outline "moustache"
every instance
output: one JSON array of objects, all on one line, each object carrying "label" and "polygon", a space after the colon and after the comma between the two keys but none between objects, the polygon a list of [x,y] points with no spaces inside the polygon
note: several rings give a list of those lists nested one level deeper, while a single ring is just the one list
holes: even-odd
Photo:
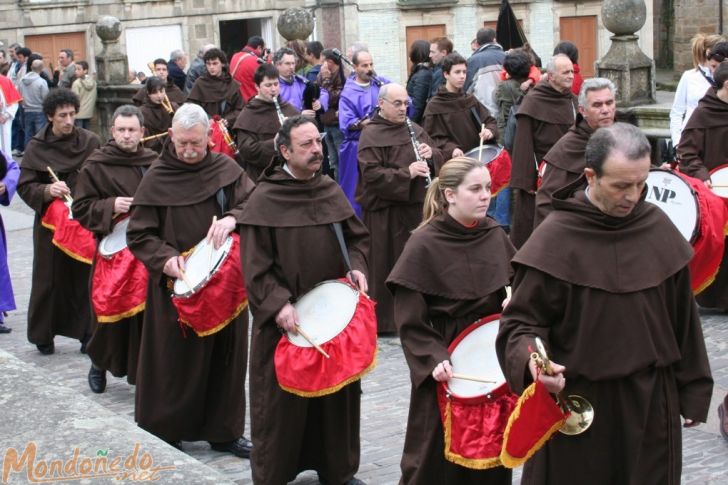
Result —
[{"label": "moustache", "polygon": [[186,151],[181,155],[186,159],[192,159],[198,157],[198,152],[194,151]]},{"label": "moustache", "polygon": [[308,165],[312,164],[316,162],[323,162],[323,155],[321,154],[317,155],[314,155],[309,158],[307,162]]}]

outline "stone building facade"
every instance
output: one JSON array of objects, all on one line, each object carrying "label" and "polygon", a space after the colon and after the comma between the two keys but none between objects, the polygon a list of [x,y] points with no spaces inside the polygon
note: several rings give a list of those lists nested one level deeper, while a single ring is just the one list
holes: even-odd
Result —
[{"label": "stone building facade", "polygon": [[[130,67],[141,70],[156,57],[167,57],[173,48],[180,48],[194,55],[201,45],[208,43],[219,45],[228,52],[239,50],[250,35],[262,35],[274,50],[285,42],[275,31],[276,20],[287,7],[301,6],[302,1],[288,0],[0,0],[0,40],[7,45],[18,42],[42,53],[54,63],[60,48],[71,47],[93,65],[94,56],[102,47],[94,32],[95,21],[101,15],[112,15],[121,19],[124,31],[120,40],[130,59]],[[499,0],[304,0],[303,5],[313,11],[316,21],[314,36],[328,46],[346,46],[357,40],[367,42],[379,73],[394,80],[405,81],[407,76],[407,49],[412,40],[444,34],[453,39],[456,49],[467,57],[470,52],[470,43],[479,27],[495,25],[499,9]],[[600,0],[511,0],[512,7],[534,49],[546,61],[558,40],[567,39],[575,41],[582,48],[580,63],[588,75],[592,69],[592,63],[607,52],[609,45],[609,33],[601,26]],[[647,0],[648,21],[640,33],[640,48],[651,57],[653,53],[653,0]],[[711,3],[718,0],[669,0]]]},{"label": "stone building facade", "polygon": [[[672,19],[673,23],[669,30],[673,35],[672,39],[667,39],[672,48],[673,71],[677,74],[693,67],[690,45],[691,38],[698,32],[709,33],[726,33],[728,29],[727,21],[728,15],[728,0],[660,0],[663,11],[673,11]],[[661,24],[667,26],[666,22],[670,19],[670,15],[663,16],[667,20]]]}]

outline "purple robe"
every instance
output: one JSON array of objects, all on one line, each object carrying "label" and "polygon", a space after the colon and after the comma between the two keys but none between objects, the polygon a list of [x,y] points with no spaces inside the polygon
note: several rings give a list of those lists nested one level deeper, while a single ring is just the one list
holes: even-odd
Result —
[{"label": "purple robe", "polygon": [[[9,269],[7,262],[7,244],[3,222],[0,216],[0,312],[5,312],[17,309],[16,308]],[[2,151],[2,153],[7,163],[7,172],[2,181],[5,185],[5,192],[0,197],[0,204],[7,207],[15,194],[20,171],[16,162]],[[0,315],[0,322],[2,318]]]},{"label": "purple robe", "polygon": [[[340,96],[339,107],[339,127],[344,136],[339,153],[339,183],[346,196],[349,200],[358,217],[361,217],[361,207],[355,200],[355,194],[358,181],[358,159],[357,155],[359,138],[362,130],[351,130],[350,127],[365,117],[370,119],[378,104],[378,96],[380,88],[372,82],[368,88],[364,88],[356,83],[352,75],[347,80]],[[387,85],[390,81],[378,76],[382,83]]]},{"label": "purple robe", "polygon": [[[293,105],[298,111],[303,111],[303,95],[306,84],[304,78],[294,75],[291,81],[287,81],[283,77],[279,77],[280,93],[280,99],[284,100]],[[328,92],[322,87],[319,100],[322,106],[323,111],[328,110],[329,96]]]}]

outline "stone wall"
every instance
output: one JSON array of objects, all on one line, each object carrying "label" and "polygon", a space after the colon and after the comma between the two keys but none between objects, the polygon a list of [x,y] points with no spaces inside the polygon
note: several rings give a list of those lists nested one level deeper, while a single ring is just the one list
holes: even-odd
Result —
[{"label": "stone wall", "polygon": [[[677,77],[685,70],[692,68],[692,58],[690,46],[690,40],[697,32],[710,33],[717,33],[720,27],[719,14],[719,0],[674,0],[674,22],[673,55],[674,71]],[[728,0],[723,0],[723,15],[724,19],[728,18]],[[723,32],[726,32],[726,20],[724,20]]]}]

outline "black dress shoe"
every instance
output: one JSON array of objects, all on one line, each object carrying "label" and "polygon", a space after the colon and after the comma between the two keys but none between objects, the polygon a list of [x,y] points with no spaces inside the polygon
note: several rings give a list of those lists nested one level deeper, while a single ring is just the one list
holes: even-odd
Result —
[{"label": "black dress shoe", "polygon": [[99,394],[104,392],[106,387],[106,372],[104,369],[100,369],[96,367],[92,364],[88,376],[88,381],[90,389],[95,393]]},{"label": "black dress shoe", "polygon": [[82,354],[86,354],[86,350],[88,342],[90,341],[91,335],[87,335],[82,339],[80,340],[81,344],[80,351]]},{"label": "black dress shoe", "polygon": [[175,448],[181,451],[183,451],[181,443],[181,441],[166,441],[166,443]]},{"label": "black dress shoe", "polygon": [[218,443],[214,443],[210,442],[211,448],[216,451],[224,452],[228,452],[236,456],[243,458],[249,458],[253,445],[251,441],[244,437],[241,437],[233,441]]},{"label": "black dress shoe", "polygon": [[2,323],[0,323],[0,334],[10,333],[12,330],[12,328],[6,326]]},{"label": "black dress shoe", "polygon": [[45,355],[49,355],[53,354],[55,350],[53,341],[52,343],[46,344],[36,344],[37,348],[41,354]]}]

